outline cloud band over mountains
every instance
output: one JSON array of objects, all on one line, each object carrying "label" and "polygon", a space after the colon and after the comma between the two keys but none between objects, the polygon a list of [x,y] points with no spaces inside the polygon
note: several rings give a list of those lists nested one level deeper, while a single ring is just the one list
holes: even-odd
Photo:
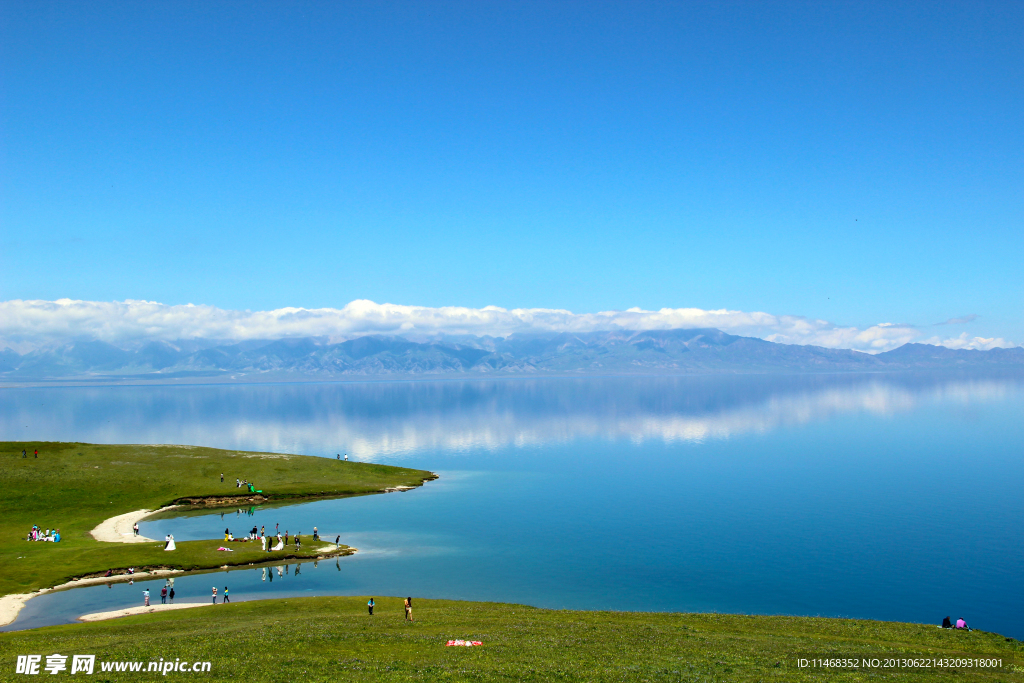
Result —
[{"label": "cloud band over mountains", "polygon": [[0,301],[0,348],[9,347],[22,352],[35,348],[78,340],[97,340],[119,345],[133,345],[144,341],[196,339],[224,341],[310,337],[328,337],[337,341],[371,334],[402,335],[462,334],[503,337],[513,333],[584,332],[603,330],[649,330],[691,328],[716,328],[732,334],[755,337],[775,342],[875,352],[888,351],[912,340],[951,348],[984,349],[1015,346],[1002,338],[960,337],[922,339],[923,333],[912,325],[883,323],[864,328],[840,326],[830,322],[799,316],[722,309],[668,308],[652,311],[638,309],[579,314],[557,309],[523,309],[407,306],[355,300],[340,308],[284,308],[268,311],[238,311],[206,305],[171,305],[146,301],[98,302],[63,299],[55,301]]}]

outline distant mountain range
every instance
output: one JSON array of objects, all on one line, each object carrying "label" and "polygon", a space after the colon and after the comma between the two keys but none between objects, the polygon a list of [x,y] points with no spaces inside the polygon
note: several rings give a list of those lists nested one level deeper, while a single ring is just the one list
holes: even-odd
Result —
[{"label": "distant mountain range", "polygon": [[371,335],[333,344],[317,337],[235,343],[197,342],[152,342],[138,348],[125,349],[103,342],[74,342],[59,347],[19,354],[9,349],[0,351],[0,380],[24,382],[63,379],[104,379],[111,380],[213,378],[248,380],[326,379],[359,376],[620,374],[660,374],[867,371],[952,368],[1024,368],[1024,348],[996,349],[987,351],[955,350],[924,344],[908,344],[878,355],[812,346],[779,344],[755,338],[730,335],[716,329],[680,329],[657,331],[619,331],[580,333],[514,334],[506,338],[447,336],[423,339]]}]

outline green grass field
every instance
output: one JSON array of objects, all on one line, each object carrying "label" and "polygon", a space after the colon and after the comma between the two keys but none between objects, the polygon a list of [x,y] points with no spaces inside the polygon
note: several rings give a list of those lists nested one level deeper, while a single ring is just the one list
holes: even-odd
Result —
[{"label": "green grass field", "polygon": [[[100,574],[111,568],[158,566],[185,569],[207,568],[294,556],[316,556],[324,545],[310,543],[309,528],[301,554],[283,551],[267,555],[255,544],[231,544],[236,553],[216,552],[221,540],[178,542],[176,552],[164,552],[162,543],[149,544],[99,543],[88,533],[106,518],[141,509],[156,509],[186,497],[201,498],[235,496],[244,491],[235,487],[235,478],[250,480],[274,501],[311,496],[360,495],[396,486],[416,486],[434,475],[426,471],[305,456],[254,453],[185,446],[108,445],[68,443],[0,443],[0,568],[0,595],[26,592],[59,584],[83,575]],[[27,542],[25,537],[33,524],[62,530],[61,543]]]},{"label": "green grass field", "polygon": [[[405,623],[400,598],[378,598],[374,617],[366,615],[365,598],[329,597],[275,600],[212,606],[91,623],[0,634],[0,665],[13,681],[17,654],[95,654],[98,661],[178,659],[211,662],[210,673],[101,673],[98,663],[92,681],[179,680],[279,682],[312,681],[726,681],[899,680],[1024,681],[1023,645],[992,633],[944,631],[933,626],[838,619],[691,614],[553,611],[515,605],[414,599],[413,623]],[[855,656],[862,657],[992,657],[1004,660],[1001,669],[833,671],[798,669],[797,658]],[[479,647],[445,647],[449,639],[480,640]]]}]

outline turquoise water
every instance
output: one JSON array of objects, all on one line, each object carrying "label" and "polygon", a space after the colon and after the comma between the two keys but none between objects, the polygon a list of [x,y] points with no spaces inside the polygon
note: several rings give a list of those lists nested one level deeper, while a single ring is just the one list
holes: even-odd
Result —
[{"label": "turquoise water", "polygon": [[[226,526],[240,536],[255,524],[309,535],[313,527],[360,549],[356,556],[273,571],[246,569],[176,578],[178,601],[208,601],[211,585],[230,586],[233,601],[285,595],[403,595],[517,602],[559,608],[700,611],[839,616],[937,623],[945,616],[963,616],[973,627],[1024,637],[1024,495],[1024,382],[1020,377],[902,376],[623,378],[206,386],[7,389],[0,396],[0,437],[103,442],[181,443],[354,458],[431,469],[442,477],[413,491],[256,510],[236,510],[142,523],[142,533],[156,539],[173,532],[177,540],[219,538]],[[68,621],[82,613],[141,603],[142,584],[80,588],[31,600],[13,629]]]}]

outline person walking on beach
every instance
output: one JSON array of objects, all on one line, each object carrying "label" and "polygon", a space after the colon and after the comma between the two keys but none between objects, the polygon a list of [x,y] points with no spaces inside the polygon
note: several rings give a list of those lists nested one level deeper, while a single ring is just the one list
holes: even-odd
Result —
[{"label": "person walking on beach", "polygon": [[172,586],[169,591],[169,598],[172,605],[175,594],[175,591],[173,587],[174,586]]},{"label": "person walking on beach", "polygon": [[133,525],[133,535],[138,537],[139,533],[139,527],[137,522],[136,521]]},{"label": "person walking on beach", "polygon": [[412,606],[411,597],[407,597],[404,602],[405,618],[408,621],[413,621],[412,614]]},{"label": "person walking on beach", "polygon": [[375,605],[374,598],[371,597],[368,602],[367,604],[369,615],[372,616],[373,614],[373,610]]},{"label": "person walking on beach", "polygon": [[223,596],[223,600],[221,601],[225,604],[230,603],[229,592],[228,588],[229,587],[225,586]]},{"label": "person walking on beach", "polygon": [[150,604],[150,593],[148,589],[145,589],[143,592],[144,602],[144,606],[148,607]]},{"label": "person walking on beach", "polygon": [[167,587],[166,586],[161,589],[161,600],[162,604],[166,604],[167,597],[168,593]]},{"label": "person walking on beach", "polygon": [[214,587],[212,587],[212,602],[215,606],[216,602],[217,596],[217,589],[214,585]]}]

